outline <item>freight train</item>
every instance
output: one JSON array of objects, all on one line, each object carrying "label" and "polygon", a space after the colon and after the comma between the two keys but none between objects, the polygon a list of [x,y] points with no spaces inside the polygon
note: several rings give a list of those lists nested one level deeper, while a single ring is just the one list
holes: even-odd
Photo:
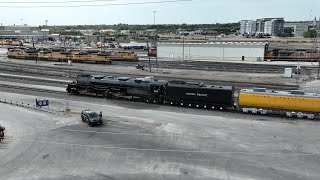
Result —
[{"label": "freight train", "polygon": [[138,61],[139,59],[136,53],[130,52],[107,51],[91,50],[87,50],[71,49],[67,50],[63,48],[50,49],[42,48],[39,49],[33,48],[11,47],[13,48],[8,48],[7,56],[8,58],[21,59],[45,60],[58,61],[64,61],[71,60],[75,62],[86,62],[105,63],[109,64],[113,61]]},{"label": "freight train", "polygon": [[221,110],[239,111],[245,113],[260,114],[264,115],[271,114],[277,114],[284,115],[290,118],[294,117],[312,119],[318,118],[320,111],[320,95],[313,93],[305,93],[301,91],[280,91],[268,90],[263,88],[247,89],[241,89],[238,93],[238,99],[234,98],[236,93],[233,86],[227,86],[211,85],[200,83],[191,83],[180,81],[174,81],[158,80],[151,77],[143,78],[118,77],[108,76],[96,76],[87,74],[77,76],[76,81],[67,85],[66,91],[71,94],[82,95],[91,95],[112,98],[139,101],[150,103],[155,103],[190,107]]},{"label": "freight train", "polygon": [[318,61],[320,57],[319,51],[315,49],[274,49],[272,50],[266,50],[265,53],[265,60],[274,61]]}]

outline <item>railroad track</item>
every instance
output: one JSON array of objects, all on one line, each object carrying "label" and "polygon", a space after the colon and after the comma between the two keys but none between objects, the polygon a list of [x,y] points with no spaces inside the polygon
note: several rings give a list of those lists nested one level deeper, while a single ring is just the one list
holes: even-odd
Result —
[{"label": "railroad track", "polygon": [[[3,72],[9,72],[14,73],[18,72],[34,76],[42,76],[60,78],[69,78],[69,81],[75,77],[79,74],[106,74],[114,76],[126,76],[141,77],[145,77],[145,75],[128,74],[118,73],[108,73],[101,71],[85,71],[77,69],[66,68],[58,67],[52,67],[37,65],[33,65],[21,64],[9,62],[0,62],[0,70]],[[222,80],[224,81],[218,80],[206,80],[192,79],[180,77],[181,78],[158,77],[169,81],[173,79],[176,80],[192,82],[201,82],[210,84],[225,85],[230,85],[234,86],[239,89],[241,88],[256,87],[262,87],[271,89],[284,90],[288,90],[297,89],[300,87],[297,85],[275,84],[264,83],[246,82],[241,82]]]},{"label": "railroad track", "polygon": [[59,94],[66,94],[66,92],[51,90],[42,89],[29,87],[25,87],[12,85],[7,85],[1,84],[0,88],[1,87],[2,88],[14,89],[19,90],[32,91],[44,93]]},{"label": "railroad track", "polygon": [[[295,69],[296,67],[297,66],[276,65],[258,64],[236,63],[215,62],[199,61],[183,61],[185,62],[177,61],[164,61],[158,60],[158,67],[160,68],[171,69],[183,69],[194,70],[217,71],[239,72],[254,73],[278,73],[282,74],[284,72],[284,68],[291,68]],[[149,61],[147,60],[141,60],[138,62],[113,62],[113,64],[118,65],[120,65],[135,66],[139,64],[143,64],[145,67],[149,67]],[[306,74],[311,72],[312,70],[312,73],[317,71],[317,67],[311,67],[301,66],[302,70],[303,71],[301,72]],[[151,66],[156,68],[156,64],[154,59],[151,60]]]},{"label": "railroad track", "polygon": [[[281,74],[284,72],[284,68],[291,68],[295,69],[296,66],[277,65],[259,64],[237,63],[227,62],[220,62],[198,61],[193,61],[189,60],[181,61],[164,60],[158,59],[158,68],[171,69],[180,69],[193,70],[216,71],[238,72],[253,73],[277,73]],[[138,62],[118,61],[113,61],[113,65],[128,66],[135,66],[142,63],[145,67],[149,67],[149,60],[143,59]],[[301,66],[301,70],[303,74],[307,74],[316,73],[318,67],[313,67]],[[153,58],[151,61],[151,66],[156,67],[155,59]]]}]

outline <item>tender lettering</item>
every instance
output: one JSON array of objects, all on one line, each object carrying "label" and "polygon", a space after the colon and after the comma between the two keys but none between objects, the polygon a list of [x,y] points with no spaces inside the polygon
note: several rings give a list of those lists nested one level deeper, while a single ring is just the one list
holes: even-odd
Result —
[{"label": "tender lettering", "polygon": [[208,97],[208,94],[203,94],[197,93],[197,96],[202,97]]},{"label": "tender lettering", "polygon": [[195,96],[204,97],[208,97],[208,94],[195,93],[191,93],[187,92],[186,95],[189,96]]}]

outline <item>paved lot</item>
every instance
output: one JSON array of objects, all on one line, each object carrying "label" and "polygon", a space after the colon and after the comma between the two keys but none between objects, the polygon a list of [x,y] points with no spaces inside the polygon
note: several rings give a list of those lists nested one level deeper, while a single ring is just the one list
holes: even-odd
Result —
[{"label": "paved lot", "polygon": [[[320,161],[319,122],[276,118],[190,109],[183,109],[179,108],[118,101],[104,101],[93,98],[61,99],[50,98],[52,110],[62,108],[68,101],[73,113],[68,114],[56,113],[45,113],[5,104],[0,104],[0,124],[6,127],[7,138],[4,143],[0,144],[0,169],[1,179],[141,179],[286,179],[319,179],[320,174],[319,169]],[[81,122],[78,112],[87,108],[104,112],[105,126],[92,128]],[[32,96],[1,92],[0,96],[32,103],[36,96]]]},{"label": "paved lot", "polygon": [[320,93],[320,80],[316,80],[308,82],[307,82],[301,86],[301,89],[307,92],[313,92]]}]

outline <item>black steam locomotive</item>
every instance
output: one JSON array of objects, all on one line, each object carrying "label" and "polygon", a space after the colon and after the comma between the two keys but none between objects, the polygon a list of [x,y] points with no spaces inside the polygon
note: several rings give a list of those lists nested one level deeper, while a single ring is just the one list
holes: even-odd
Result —
[{"label": "black steam locomotive", "polygon": [[67,92],[72,94],[101,96],[108,98],[124,99],[138,101],[163,104],[167,104],[193,107],[219,109],[226,109],[234,107],[234,88],[230,86],[207,85],[202,83],[191,83],[180,81],[172,81],[158,80],[151,77],[139,78],[104,76],[95,76],[87,74],[89,75],[79,75],[76,80],[67,86]]}]

